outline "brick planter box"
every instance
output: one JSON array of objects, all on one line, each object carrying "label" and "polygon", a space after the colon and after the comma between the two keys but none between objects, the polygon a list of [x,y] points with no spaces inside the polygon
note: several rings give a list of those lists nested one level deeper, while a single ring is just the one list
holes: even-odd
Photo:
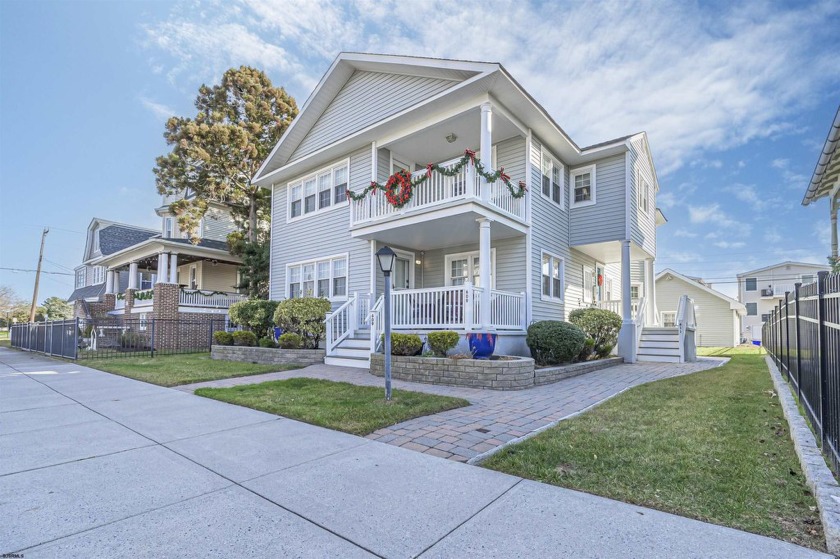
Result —
[{"label": "brick planter box", "polygon": [[[623,358],[613,358],[542,369],[536,369],[532,358],[518,357],[512,360],[484,360],[407,356],[392,356],[392,378],[414,382],[497,390],[519,390],[554,382],[623,363]],[[384,356],[380,354],[371,354],[370,372],[377,376],[384,377]]]},{"label": "brick planter box", "polygon": [[320,349],[288,349],[253,347],[233,346],[213,345],[211,349],[211,358],[215,359],[272,365],[284,365],[295,364],[303,366],[318,364],[323,364],[326,350]]}]

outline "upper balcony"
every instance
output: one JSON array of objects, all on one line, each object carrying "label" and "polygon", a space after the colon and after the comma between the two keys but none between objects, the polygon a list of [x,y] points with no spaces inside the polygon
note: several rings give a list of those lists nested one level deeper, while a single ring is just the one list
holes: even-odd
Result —
[{"label": "upper balcony", "polygon": [[761,298],[765,299],[774,298],[784,298],[786,292],[793,293],[795,288],[793,284],[774,284],[760,290]]}]

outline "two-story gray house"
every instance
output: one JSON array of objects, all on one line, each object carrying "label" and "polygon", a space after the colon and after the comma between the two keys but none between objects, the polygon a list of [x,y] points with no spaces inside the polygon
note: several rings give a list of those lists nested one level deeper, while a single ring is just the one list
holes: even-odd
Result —
[{"label": "two-story gray house", "polygon": [[[578,146],[537,101],[500,64],[386,55],[340,53],[253,180],[272,193],[271,299],[310,295],[328,297],[334,304],[328,319],[327,363],[363,366],[378,338],[384,281],[374,253],[387,244],[399,255],[393,276],[393,329],[421,333],[436,329],[497,332],[499,352],[526,355],[525,330],[532,321],[567,318],[572,309],[596,305],[620,312],[624,320],[618,351],[627,361],[636,361],[642,327],[657,324],[653,267],[656,256],[656,227],[666,221],[655,205],[659,186],[646,134],[641,132],[586,147]],[[380,189],[354,200],[374,182],[382,185],[402,169],[427,180],[414,188],[409,201],[394,205]],[[469,156],[471,150],[484,169],[503,169],[511,184],[483,179]],[[450,170],[446,174],[429,169],[431,163]]]}]

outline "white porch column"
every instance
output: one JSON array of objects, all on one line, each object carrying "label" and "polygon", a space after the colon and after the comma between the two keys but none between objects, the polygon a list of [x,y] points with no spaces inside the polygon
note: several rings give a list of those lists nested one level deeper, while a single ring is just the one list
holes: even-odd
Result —
[{"label": "white porch column", "polygon": [[115,271],[109,269],[106,273],[106,283],[105,294],[115,294],[114,277]]},{"label": "white porch column", "polygon": [[480,226],[479,251],[479,263],[481,283],[480,316],[480,322],[482,329],[487,330],[494,329],[491,320],[491,289],[492,285],[491,280],[491,220],[486,218],[482,218],[477,220]]},{"label": "white porch column", "polygon": [[[492,107],[491,103],[488,102],[481,104],[480,154],[481,158],[480,160],[486,172],[492,171]],[[484,201],[489,200],[489,183],[482,177],[480,182],[481,186],[481,196]]]},{"label": "white porch column", "polygon": [[168,253],[161,252],[158,256],[157,275],[157,279],[156,283],[166,283],[168,280]]},{"label": "white porch column", "polygon": [[830,204],[831,232],[831,252],[832,258],[836,259],[838,256],[838,231],[837,226],[838,204],[837,194],[829,200]]},{"label": "white porch column", "polygon": [[630,241],[625,239],[622,243],[621,261],[622,307],[622,326],[619,333],[618,344],[618,355],[624,358],[625,362],[630,363],[636,363],[636,326],[632,314],[632,310],[630,294],[631,290],[631,274]]},{"label": "white porch column", "polygon": [[138,266],[138,262],[131,262],[129,268],[128,289],[136,289],[137,287]]},{"label": "white porch column", "polygon": [[178,257],[177,253],[173,253],[170,255],[169,270],[169,283],[178,283],[177,275],[178,261]]},{"label": "white porch column", "polygon": [[653,259],[647,258],[644,262],[645,284],[646,312],[646,324],[638,325],[636,327],[642,327],[646,325],[651,325],[656,324],[657,318],[655,315],[655,281]]}]

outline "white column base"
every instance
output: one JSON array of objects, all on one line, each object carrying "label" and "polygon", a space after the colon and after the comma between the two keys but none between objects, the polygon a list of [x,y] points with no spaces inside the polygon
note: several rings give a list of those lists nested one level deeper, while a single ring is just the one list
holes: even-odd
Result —
[{"label": "white column base", "polygon": [[625,363],[637,363],[637,348],[636,344],[637,336],[637,330],[638,326],[631,321],[628,322],[624,321],[619,332],[617,354],[624,359]]}]

